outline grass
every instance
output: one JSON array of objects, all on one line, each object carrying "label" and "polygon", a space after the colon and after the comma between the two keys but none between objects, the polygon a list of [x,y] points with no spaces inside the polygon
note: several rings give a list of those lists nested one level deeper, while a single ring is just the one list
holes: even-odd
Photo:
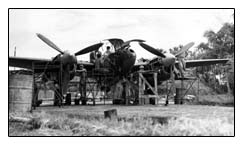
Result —
[{"label": "grass", "polygon": [[213,105],[228,106],[234,106],[234,97],[230,95],[229,97],[227,94],[222,94],[220,95],[206,95],[198,97],[198,101],[197,99],[196,104],[205,105]]},{"label": "grass", "polygon": [[[198,82],[196,81],[189,90],[188,89],[187,95],[192,95],[196,96],[196,99],[192,102],[191,103],[187,102],[185,103],[192,104],[207,105],[211,105],[216,106],[214,105],[225,106],[234,106],[234,97],[233,95],[223,94],[218,94],[211,88],[205,85],[200,81],[199,84],[199,91],[198,88]],[[181,87],[180,81],[175,81],[176,87]],[[190,84],[186,80],[184,85],[188,87],[185,88],[189,88]]]},{"label": "grass", "polygon": [[[12,113],[9,115],[36,118],[31,124],[21,123],[9,121],[9,135],[12,136],[234,136],[234,109],[230,107],[206,106],[196,105],[198,106],[188,105],[171,105],[167,107],[161,106],[110,106],[78,106],[74,107],[66,106],[62,108],[53,108],[47,107],[39,108],[32,113]],[[110,120],[103,117],[103,111],[116,108],[118,112],[118,118]]]}]

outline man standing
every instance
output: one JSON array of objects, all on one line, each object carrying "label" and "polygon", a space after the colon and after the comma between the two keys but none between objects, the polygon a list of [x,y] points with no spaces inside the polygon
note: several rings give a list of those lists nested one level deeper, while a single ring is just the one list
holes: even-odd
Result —
[{"label": "man standing", "polygon": [[184,73],[186,70],[186,63],[184,58],[186,57],[185,51],[184,53],[183,53],[177,57],[178,59],[178,65],[180,73],[182,78],[184,78]]},{"label": "man standing", "polygon": [[79,76],[80,75],[79,90],[81,97],[80,95],[80,99],[82,103],[82,105],[86,105],[87,100],[86,99],[86,76],[87,72],[85,68],[84,68],[82,64],[80,66]]},{"label": "man standing", "polygon": [[110,48],[110,46],[107,46],[107,49],[103,56],[106,57],[111,53]]},{"label": "man standing", "polygon": [[95,61],[95,69],[97,70],[101,69],[102,65],[102,60],[100,52],[99,54],[98,52],[97,57]]},{"label": "man standing", "polygon": [[94,51],[90,53],[90,62],[93,63],[95,62],[96,56],[96,52]]},{"label": "man standing", "polygon": [[62,93],[61,92],[60,87],[57,82],[54,82],[54,95],[55,93],[54,98],[54,106],[58,106],[61,107],[63,99]]}]

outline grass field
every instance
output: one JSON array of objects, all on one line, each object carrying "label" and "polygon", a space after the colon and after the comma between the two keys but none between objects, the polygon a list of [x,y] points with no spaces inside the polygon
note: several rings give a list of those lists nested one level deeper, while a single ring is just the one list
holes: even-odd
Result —
[{"label": "grass field", "polygon": [[[232,107],[197,105],[182,105],[156,106],[149,105],[145,106],[130,106],[98,105],[96,106],[65,106],[61,108],[55,107],[41,107],[31,113],[10,113],[9,122],[9,135],[12,136],[234,136],[234,108]],[[118,117],[117,119],[104,119],[104,110],[117,109]],[[12,121],[10,116],[17,116],[21,117],[34,118],[31,122],[25,123]]]}]

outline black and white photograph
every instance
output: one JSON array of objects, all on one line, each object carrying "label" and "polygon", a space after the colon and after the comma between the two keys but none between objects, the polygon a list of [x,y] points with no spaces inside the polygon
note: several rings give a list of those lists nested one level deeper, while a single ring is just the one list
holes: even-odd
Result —
[{"label": "black and white photograph", "polygon": [[235,136],[235,8],[191,8],[187,9],[179,8],[105,8],[62,9],[8,8],[8,137],[45,136],[77,136],[81,137],[88,136],[94,137],[98,136],[109,137],[113,136],[122,137],[130,136],[134,137],[141,136],[157,137],[174,136],[205,136],[209,137]]}]

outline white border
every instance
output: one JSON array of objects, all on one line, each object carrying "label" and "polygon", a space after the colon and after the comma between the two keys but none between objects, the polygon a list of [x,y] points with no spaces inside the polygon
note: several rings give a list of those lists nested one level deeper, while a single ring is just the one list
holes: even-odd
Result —
[{"label": "white border", "polygon": [[[58,0],[52,0],[54,1],[46,0],[35,1],[21,0],[11,0],[7,1],[1,2],[1,7],[0,11],[1,19],[0,27],[1,43],[1,73],[2,80],[1,87],[1,103],[1,133],[0,135],[2,144],[25,144],[23,145],[32,144],[40,145],[47,144],[93,144],[113,144],[122,144],[120,145],[129,144],[175,144],[204,144],[202,145],[209,144],[241,144],[242,140],[242,135],[241,131],[243,122],[242,119],[242,97],[239,92],[240,92],[240,84],[242,76],[238,75],[243,73],[241,72],[242,64],[239,62],[242,62],[242,51],[243,49],[241,41],[243,33],[242,32],[242,10],[240,1],[228,0],[220,0],[216,1],[208,0],[197,1],[193,0],[177,0],[179,1],[171,0],[166,2],[158,0],[150,0],[145,2],[139,1],[124,0],[120,1],[109,0],[95,1],[94,0],[82,1],[78,0],[74,1],[70,0],[65,2]],[[60,137],[56,138],[43,138],[45,137],[37,138],[33,137],[15,138],[9,138],[7,133],[8,129],[8,123],[7,118],[8,114],[7,109],[7,104],[8,88],[7,84],[8,80],[7,78],[8,74],[7,70],[8,65],[7,61],[8,53],[8,36],[7,38],[8,30],[8,8],[12,8],[26,8],[39,7],[43,8],[48,7],[91,7],[128,7],[160,7],[179,8],[183,7],[188,8],[190,7],[195,8],[211,8],[216,8],[214,7],[223,8],[228,7],[232,8],[236,8],[236,51],[236,97],[236,138],[224,138],[220,137],[200,138],[170,138],[172,137],[167,138],[163,137],[159,138],[158,137],[154,138],[140,138],[109,138],[105,137],[101,138],[69,138],[65,137],[65,138]]]}]

